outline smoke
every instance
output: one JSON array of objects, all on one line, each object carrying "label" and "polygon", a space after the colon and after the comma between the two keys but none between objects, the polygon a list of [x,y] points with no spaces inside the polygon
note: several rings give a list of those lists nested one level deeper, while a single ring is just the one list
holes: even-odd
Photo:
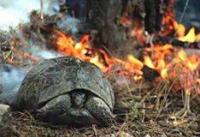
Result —
[{"label": "smoke", "polygon": [[[32,10],[40,10],[40,0],[29,0],[31,1],[25,0],[0,0],[0,30],[9,31],[10,27],[17,29],[16,26],[17,27],[19,23],[24,23],[29,22],[29,15]],[[0,103],[12,104],[15,100],[16,99],[16,95],[23,80],[28,71],[32,66],[28,66],[25,70],[25,68],[18,68],[14,66],[7,64],[1,64],[1,61],[0,64]],[[40,45],[39,46],[37,42],[26,41],[23,36],[21,31],[19,29],[17,32],[17,36],[19,37],[22,42],[27,43],[28,46],[25,48],[23,48],[24,51],[32,54],[33,56],[38,57],[42,60],[43,59],[48,59],[57,57],[61,56],[63,56],[55,51],[43,48],[41,48],[46,46],[44,45]],[[80,22],[78,19],[70,17],[69,15],[66,15],[66,17],[56,23],[59,27],[73,33],[77,33],[79,30],[78,25]],[[64,1],[60,0],[43,0],[44,4],[44,8],[43,10],[45,14],[47,14],[51,15],[56,14],[59,10],[59,4]]]},{"label": "smoke", "polygon": [[0,98],[0,103],[2,103],[11,104],[14,100],[16,96],[16,94],[21,84],[21,83],[25,76],[27,72],[27,70],[21,70],[10,65],[6,64],[1,64],[0,67],[0,93],[1,91]]},{"label": "smoke", "polygon": [[[0,0],[0,29],[5,31],[9,30],[10,27],[15,28],[20,23],[25,23],[29,21],[29,15],[32,10],[40,10],[40,0]],[[59,11],[59,0],[43,0],[44,5],[43,8],[44,13],[47,14],[52,15]]]},{"label": "smoke", "polygon": [[42,59],[49,59],[57,57],[64,56],[62,55],[57,52],[52,50],[42,49],[40,47],[36,46],[32,46],[26,49],[26,51],[27,51],[33,55],[34,56],[38,57]]},{"label": "smoke", "polygon": [[62,29],[68,31],[66,32],[71,32],[73,34],[78,33],[78,32],[80,28],[79,29],[80,21],[79,20],[70,16],[66,15],[64,18],[57,23],[58,27]]},{"label": "smoke", "polygon": [[[31,66],[29,66],[25,68],[18,68],[8,64],[0,64],[0,103],[12,104],[15,100],[16,99],[16,95],[23,80],[28,71],[30,70]],[[61,54],[59,54],[53,51],[47,50],[43,50],[38,47],[34,46],[32,46],[29,50],[32,54],[33,55],[41,58],[41,60],[45,59],[49,59],[61,56]]]}]

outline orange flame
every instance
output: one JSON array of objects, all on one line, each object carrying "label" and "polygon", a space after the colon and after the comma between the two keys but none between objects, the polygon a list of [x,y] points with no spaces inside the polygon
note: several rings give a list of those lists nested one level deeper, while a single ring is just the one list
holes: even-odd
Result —
[{"label": "orange flame", "polygon": [[[127,60],[123,60],[114,57],[110,55],[103,49],[95,49],[91,47],[90,40],[90,36],[86,34],[80,40],[80,42],[75,41],[72,37],[60,31],[55,30],[55,34],[57,34],[57,37],[55,45],[56,49],[65,55],[75,57],[88,62],[92,63],[99,67],[103,72],[107,72],[113,68],[118,65],[122,67],[121,74],[134,74],[134,80],[140,80],[143,72],[141,71],[144,65],[148,66],[150,68],[155,70],[160,73],[160,76],[164,79],[168,79],[171,77],[175,78],[179,73],[175,71],[174,66],[180,66],[184,67],[185,72],[189,71],[190,72],[194,72],[199,66],[199,60],[197,55],[188,56],[184,50],[178,50],[173,48],[173,45],[169,44],[161,45],[154,45],[149,48],[145,48],[145,55],[143,55],[143,62],[139,60],[132,55],[127,55]],[[170,34],[175,34],[178,40],[185,42],[191,43],[195,42],[200,41],[200,34],[195,34],[195,28],[191,28],[186,35],[186,29],[184,25],[177,22],[173,13],[171,12],[166,12],[162,24],[165,25],[165,29],[160,33],[163,36]],[[144,34],[144,28],[135,28],[130,34],[137,39],[141,44],[145,44],[146,40],[146,36]],[[127,18],[122,17],[120,22],[125,25],[130,25],[131,21]]]},{"label": "orange flame", "polygon": [[[75,57],[85,61],[90,62],[94,64],[100,68],[103,72],[108,72],[106,71],[112,70],[113,67],[117,65],[121,65],[125,71],[121,71],[120,73],[128,75],[132,73],[135,74],[134,79],[137,80],[141,79],[142,73],[142,69],[144,65],[148,66],[149,68],[154,69],[159,72],[160,72],[160,76],[164,79],[170,78],[168,77],[170,76],[178,76],[174,73],[176,72],[171,72],[170,70],[173,65],[173,64],[177,64],[182,63],[187,68],[191,71],[195,71],[199,65],[199,61],[197,56],[193,55],[194,56],[188,56],[185,52],[184,50],[176,51],[173,49],[173,45],[168,44],[161,46],[163,45],[156,45],[152,47],[148,48],[145,49],[145,51],[152,55],[148,55],[148,54],[143,57],[144,61],[143,62],[139,60],[132,55],[127,55],[127,59],[125,60],[121,60],[121,59],[110,56],[104,49],[95,49],[91,47],[90,42],[90,36],[88,35],[84,35],[80,40],[80,42],[76,42],[73,38],[59,31],[54,31],[57,35],[56,44],[55,42],[56,49],[65,55]],[[181,36],[183,35],[184,31],[179,29],[177,34],[183,38],[188,36],[193,36],[194,29],[185,36]],[[185,41],[189,39],[185,38]],[[171,57],[171,59],[167,58]]]},{"label": "orange flame", "polygon": [[180,40],[184,42],[188,42],[192,43],[196,41],[196,38],[195,29],[192,27],[186,35],[182,37],[179,37],[179,41]]},{"label": "orange flame", "polygon": [[62,53],[67,56],[72,56],[80,59],[84,61],[92,63],[99,67],[103,72],[106,72],[113,67],[117,65],[121,65],[126,72],[126,73],[123,74],[127,74],[127,72],[131,73],[135,73],[139,75],[140,75],[143,73],[140,71],[143,66],[143,63],[137,59],[132,55],[128,55],[126,61],[110,56],[105,50],[101,49],[97,49],[91,48],[90,41],[90,37],[89,35],[85,35],[81,38],[80,42],[76,42],[73,38],[67,35],[62,32],[55,30],[55,34],[57,34],[57,37],[55,45],[56,49]]}]

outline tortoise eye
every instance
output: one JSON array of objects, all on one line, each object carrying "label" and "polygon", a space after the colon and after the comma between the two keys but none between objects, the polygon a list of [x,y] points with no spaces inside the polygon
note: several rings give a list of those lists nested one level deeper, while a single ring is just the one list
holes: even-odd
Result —
[{"label": "tortoise eye", "polygon": [[1,47],[1,50],[7,52],[5,51],[10,51],[12,49],[10,48],[12,47],[8,46],[5,45]]}]

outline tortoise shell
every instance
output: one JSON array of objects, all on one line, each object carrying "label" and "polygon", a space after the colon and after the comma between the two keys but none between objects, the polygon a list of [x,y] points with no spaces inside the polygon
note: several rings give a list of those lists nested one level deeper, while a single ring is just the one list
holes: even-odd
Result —
[{"label": "tortoise shell", "polygon": [[41,61],[30,70],[23,81],[18,93],[16,101],[16,107],[21,110],[26,109],[32,109],[37,108],[52,99],[61,95],[63,95],[77,89],[82,89],[90,92],[102,99],[110,108],[112,111],[114,104],[114,94],[111,85],[99,69],[94,65],[90,63],[82,61],[78,59],[70,57],[60,57]]}]

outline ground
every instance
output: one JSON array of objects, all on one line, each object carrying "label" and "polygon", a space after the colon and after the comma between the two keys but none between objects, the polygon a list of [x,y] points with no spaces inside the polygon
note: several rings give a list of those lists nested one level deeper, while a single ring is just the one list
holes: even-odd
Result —
[{"label": "ground", "polygon": [[0,133],[5,137],[11,136],[24,137],[30,136],[35,137],[55,137],[88,136],[115,136],[124,137],[128,136],[141,137],[196,137],[200,136],[200,109],[197,105],[200,103],[200,99],[194,95],[192,98],[192,103],[191,101],[192,111],[195,116],[191,116],[182,118],[177,118],[171,117],[184,106],[182,100],[181,93],[176,93],[171,91],[169,85],[165,83],[160,83],[156,88],[152,87],[152,83],[147,82],[127,84],[127,86],[120,86],[113,82],[116,98],[117,103],[115,108],[116,119],[116,123],[109,127],[98,127],[94,125],[90,127],[73,127],[61,125],[53,125],[39,121],[35,119],[27,112],[12,112],[8,117],[8,121],[5,127],[0,129]]}]

